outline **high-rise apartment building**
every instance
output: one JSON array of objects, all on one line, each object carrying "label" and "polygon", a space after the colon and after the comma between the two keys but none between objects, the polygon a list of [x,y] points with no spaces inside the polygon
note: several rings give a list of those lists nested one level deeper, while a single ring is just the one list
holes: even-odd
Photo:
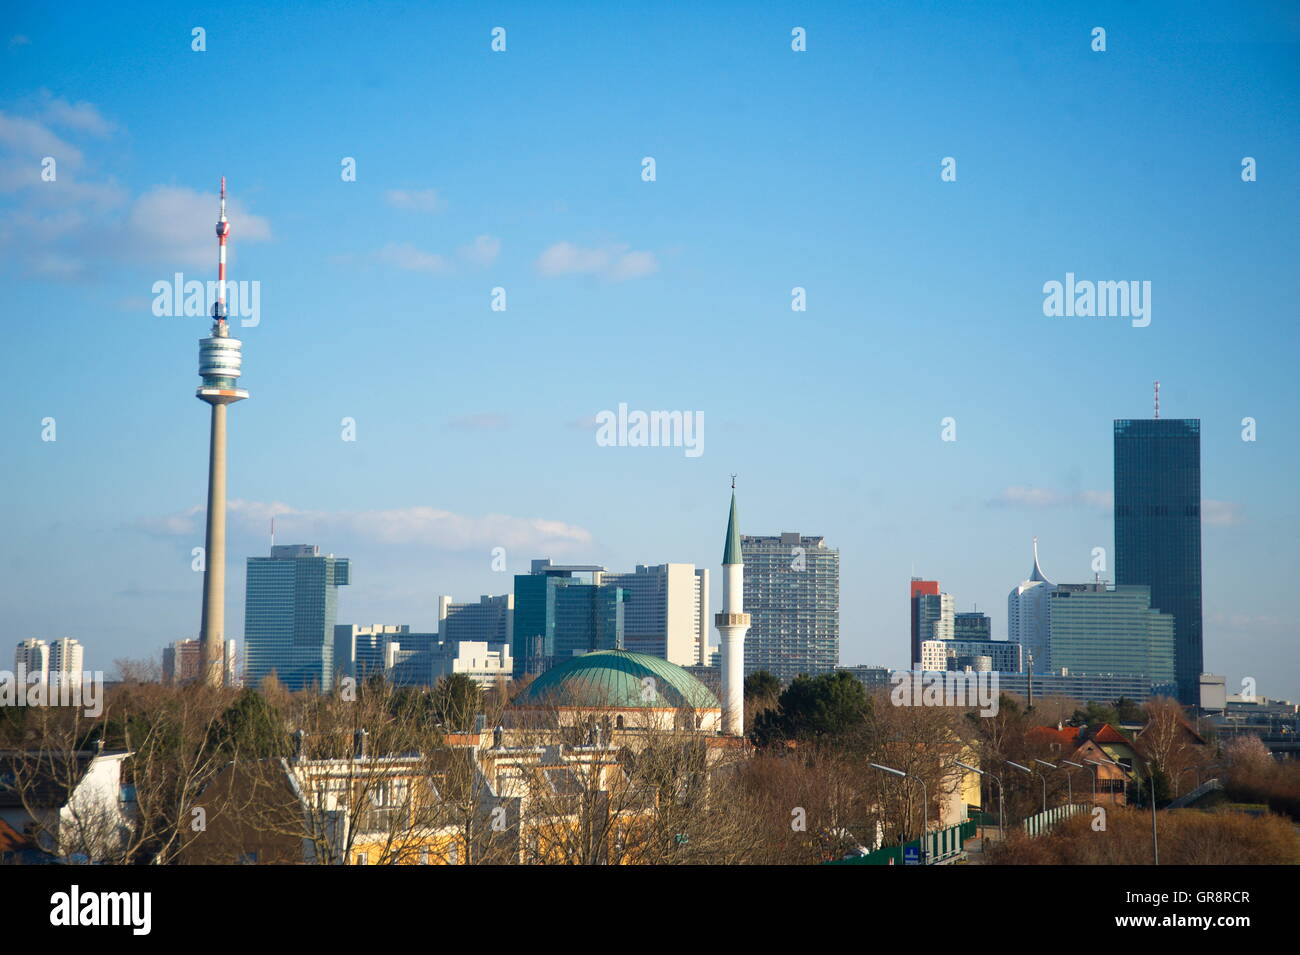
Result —
[{"label": "high-rise apartment building", "polygon": [[349,559],[320,555],[316,545],[273,545],[270,557],[248,558],[245,609],[246,681],[253,688],[273,672],[289,690],[315,688],[325,693],[333,687],[334,665],[334,644],[338,587],[349,584]]},{"label": "high-rise apartment building", "polygon": [[1199,697],[1199,680],[1203,667],[1201,569],[1200,419],[1155,419],[1114,421],[1114,496],[1115,574],[1116,584],[1149,586],[1152,606],[1174,617],[1178,699],[1185,704],[1196,704]]},{"label": "high-rise apartment building", "polygon": [[801,674],[815,675],[833,671],[839,663],[839,551],[826,545],[824,537],[785,533],[775,536],[741,536],[744,572],[745,611],[753,618],[745,640],[745,674],[766,670],[786,682]]},{"label": "high-rise apartment building", "polygon": [[596,650],[624,649],[623,589],[602,583],[604,568],[596,565],[554,565],[548,559],[532,560],[532,573],[516,575],[514,579],[515,602],[512,665],[514,676],[540,673],[569,658]]},{"label": "high-rise apartment building", "polygon": [[632,573],[603,573],[602,583],[621,588],[623,592],[625,649],[657,656],[682,666],[703,665],[707,660],[707,638],[709,627],[709,571],[691,564],[669,563],[653,566],[638,564]]},{"label": "high-rise apartment building", "polygon": [[14,673],[29,683],[35,682],[46,683],[50,672],[50,648],[46,641],[38,639],[28,639],[17,642],[14,660]]},{"label": "high-rise apartment building", "polygon": [[57,677],[66,680],[79,679],[84,669],[84,648],[77,639],[64,637],[52,641],[50,645],[49,670],[51,679]]},{"label": "high-rise apartment building", "polygon": [[1175,678],[1175,622],[1173,616],[1152,608],[1149,587],[1118,585],[1113,588],[1095,582],[1080,584],[1060,584],[1051,592],[1048,603],[1050,657],[1053,673],[1064,675],[1119,676],[1141,676],[1155,687],[1172,688]]}]

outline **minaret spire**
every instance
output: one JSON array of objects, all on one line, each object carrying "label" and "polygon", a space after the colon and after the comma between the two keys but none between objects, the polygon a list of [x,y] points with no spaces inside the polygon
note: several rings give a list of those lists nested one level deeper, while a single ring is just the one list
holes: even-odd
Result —
[{"label": "minaret spire", "polygon": [[714,617],[721,639],[721,679],[723,718],[722,733],[729,736],[744,736],[744,639],[751,622],[750,615],[744,612],[743,597],[744,578],[743,555],[740,539],[736,499],[734,489],[735,475],[732,475],[732,492],[723,558],[723,609]]}]

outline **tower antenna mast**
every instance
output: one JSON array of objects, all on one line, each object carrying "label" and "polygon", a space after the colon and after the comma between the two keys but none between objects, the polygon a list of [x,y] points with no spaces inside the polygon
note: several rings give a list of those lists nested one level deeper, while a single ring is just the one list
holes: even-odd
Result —
[{"label": "tower antenna mast", "polygon": [[1159,380],[1154,381],[1154,416],[1157,421],[1160,416],[1159,390],[1160,386]]}]

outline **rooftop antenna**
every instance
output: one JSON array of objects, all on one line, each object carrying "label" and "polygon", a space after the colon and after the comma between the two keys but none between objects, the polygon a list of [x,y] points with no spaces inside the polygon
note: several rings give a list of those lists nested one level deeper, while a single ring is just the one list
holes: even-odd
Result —
[{"label": "rooftop antenna", "polygon": [[734,492],[736,484],[736,480],[737,474],[732,472],[731,476],[731,487]]},{"label": "rooftop antenna", "polygon": [[271,547],[274,551],[275,543],[275,520],[273,516],[271,519],[271,528],[270,535]]},{"label": "rooftop antenna", "polygon": [[1154,383],[1154,416],[1157,421],[1160,417],[1159,398],[1159,392],[1160,384],[1158,379]]}]

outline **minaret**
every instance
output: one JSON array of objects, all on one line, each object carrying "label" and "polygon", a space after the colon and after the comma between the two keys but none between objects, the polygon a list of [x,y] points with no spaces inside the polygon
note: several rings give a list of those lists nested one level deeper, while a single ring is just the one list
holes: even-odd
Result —
[{"label": "minaret", "polygon": [[199,373],[203,382],[196,392],[197,397],[211,406],[210,448],[206,530],[205,571],[200,639],[200,677],[205,686],[221,687],[224,682],[224,637],[225,564],[227,405],[248,397],[248,392],[235,387],[241,372],[241,342],[230,337],[226,319],[226,242],[230,229],[226,214],[225,178],[221,177],[220,216],[216,226],[219,248],[217,301],[212,306],[213,323],[210,337],[201,339]]},{"label": "minaret", "polygon": [[723,610],[715,616],[715,623],[721,638],[721,681],[723,720],[723,735],[740,737],[744,735],[744,639],[751,622],[750,615],[744,612],[743,599],[743,563],[734,490],[735,480],[733,474],[731,503],[723,557]]}]

